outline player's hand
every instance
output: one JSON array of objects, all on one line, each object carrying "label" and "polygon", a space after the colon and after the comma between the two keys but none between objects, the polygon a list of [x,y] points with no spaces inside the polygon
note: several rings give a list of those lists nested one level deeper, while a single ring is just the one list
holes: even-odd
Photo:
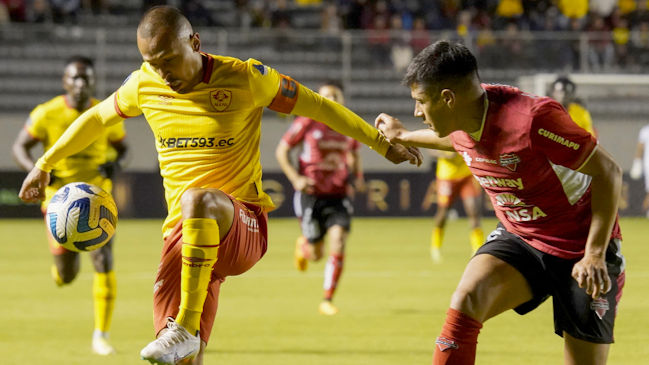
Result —
[{"label": "player's hand", "polygon": [[594,300],[601,295],[608,293],[611,288],[611,282],[608,273],[604,257],[593,255],[586,255],[573,266],[572,276],[578,283],[580,288],[584,288],[587,294],[591,296]]},{"label": "player's hand", "polygon": [[43,171],[36,167],[34,167],[29,173],[23,182],[21,189],[19,193],[19,198],[26,202],[36,202],[45,199],[45,189],[48,185],[50,180],[50,173]]},{"label": "player's hand", "polygon": [[355,191],[360,193],[364,193],[366,190],[367,189],[365,180],[363,176],[361,175],[355,178],[353,183],[353,187]]},{"label": "player's hand", "polygon": [[400,120],[382,112],[375,120],[375,126],[386,139],[391,143],[399,143],[401,135],[405,132],[407,132],[407,130],[403,125]]},{"label": "player's hand", "polygon": [[312,194],[314,191],[315,181],[312,179],[308,177],[301,175],[291,182],[295,191],[300,191],[304,192],[308,194]]},{"label": "player's hand", "polygon": [[409,163],[418,166],[420,166],[423,160],[423,156],[417,147],[406,147],[402,145],[398,144],[393,144],[389,147],[385,157],[387,159],[395,164],[398,164],[405,161],[409,161]]}]

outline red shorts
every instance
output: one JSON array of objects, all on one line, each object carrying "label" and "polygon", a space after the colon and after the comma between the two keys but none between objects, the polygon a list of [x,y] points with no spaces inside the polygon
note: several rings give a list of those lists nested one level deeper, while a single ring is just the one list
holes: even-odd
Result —
[{"label": "red shorts", "polygon": [[477,182],[473,176],[471,175],[461,179],[451,180],[437,179],[437,190],[438,206],[449,207],[459,195],[462,199],[479,197],[480,193],[480,188]]},{"label": "red shorts", "polygon": [[[234,215],[231,229],[221,241],[218,252],[218,258],[213,268],[211,280],[208,289],[208,294],[204,305],[200,323],[200,337],[204,342],[208,342],[217,310],[220,285],[226,277],[242,274],[248,270],[263,257],[267,249],[267,214],[259,207],[253,204],[240,202],[231,198],[234,208]],[[176,318],[179,310],[181,293],[180,288],[182,263],[181,259],[182,235],[182,221],[180,221],[165,239],[154,287],[154,324],[156,336],[166,325],[166,317]]]}]

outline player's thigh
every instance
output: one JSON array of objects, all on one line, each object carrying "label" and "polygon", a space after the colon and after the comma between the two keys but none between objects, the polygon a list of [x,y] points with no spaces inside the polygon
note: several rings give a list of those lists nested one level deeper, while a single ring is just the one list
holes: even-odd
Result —
[{"label": "player's thigh", "polygon": [[190,188],[184,192],[181,198],[181,206],[183,219],[194,218],[208,218],[215,219],[218,225],[221,239],[228,233],[232,225],[235,209],[231,197],[227,194],[218,189],[194,188]]},{"label": "player's thigh", "polygon": [[574,338],[593,343],[612,343],[614,338],[613,333],[615,320],[625,281],[625,261],[621,251],[621,242],[616,239],[609,241],[606,254],[607,271],[612,288],[606,293],[594,299],[584,291],[571,276],[572,268],[576,260],[564,260],[553,257],[547,259],[548,275],[552,282],[555,329],[556,334],[568,333]]},{"label": "player's thigh", "polygon": [[95,271],[99,273],[104,273],[112,271],[113,265],[113,249],[114,236],[103,246],[96,250],[89,252]]},{"label": "player's thigh", "polygon": [[460,191],[460,196],[462,199],[463,205],[467,214],[471,217],[478,217],[480,212],[479,213],[480,188],[475,184],[472,176],[469,176],[462,181]]},{"label": "player's thigh", "polygon": [[299,197],[301,213],[301,219],[300,223],[302,234],[310,243],[315,243],[323,239],[326,233],[326,229],[321,212],[324,202],[317,197],[306,193],[300,193]]},{"label": "player's thigh", "polygon": [[485,254],[478,254],[471,259],[465,270],[451,301],[451,307],[460,311],[481,322],[507,310],[515,308],[527,302],[533,298],[532,291],[525,277],[514,267],[501,259],[486,252]]},{"label": "player's thigh", "polygon": [[610,344],[594,343],[578,339],[564,332],[564,361],[565,365],[604,365],[606,364],[610,347]]},{"label": "player's thigh", "polygon": [[437,192],[437,201],[438,207],[447,207],[451,205],[454,199],[454,185],[452,180],[438,179],[436,184]]},{"label": "player's thigh", "polygon": [[79,253],[63,249],[61,251],[53,255],[54,263],[61,278],[64,283],[69,283],[75,279],[80,269],[80,257]]}]

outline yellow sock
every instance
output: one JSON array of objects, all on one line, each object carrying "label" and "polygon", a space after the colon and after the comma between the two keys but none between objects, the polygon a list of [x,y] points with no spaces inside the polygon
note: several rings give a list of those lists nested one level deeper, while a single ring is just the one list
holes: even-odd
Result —
[{"label": "yellow sock", "polygon": [[63,279],[61,277],[55,264],[52,264],[51,269],[51,274],[52,278],[57,286],[60,287],[64,285]]},{"label": "yellow sock", "polygon": [[217,259],[219,241],[219,228],[214,219],[200,218],[191,218],[183,221],[182,231],[184,244],[182,248],[181,297],[179,311],[176,321],[193,335],[200,329],[200,320],[211,276],[212,269]]},{"label": "yellow sock", "polygon": [[483,243],[484,241],[484,235],[482,229],[478,227],[473,229],[470,234],[470,242],[473,252],[477,251]]},{"label": "yellow sock", "polygon": [[94,312],[95,320],[95,330],[104,333],[108,332],[110,328],[116,293],[116,281],[114,271],[110,271],[106,273],[95,273],[93,283]]},{"label": "yellow sock", "polygon": [[432,232],[431,237],[431,248],[433,248],[437,249],[441,248],[444,234],[444,229],[440,227],[435,227]]}]

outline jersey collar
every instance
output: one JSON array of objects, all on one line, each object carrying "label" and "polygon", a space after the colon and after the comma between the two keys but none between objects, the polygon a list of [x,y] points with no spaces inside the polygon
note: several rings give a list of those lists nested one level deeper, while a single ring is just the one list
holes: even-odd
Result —
[{"label": "jersey collar", "polygon": [[205,83],[209,83],[210,80],[212,75],[213,70],[214,58],[210,57],[208,54],[201,52],[202,60],[203,75],[201,81],[201,82]]},{"label": "jersey collar", "polygon": [[477,131],[469,134],[472,139],[476,141],[480,141],[484,129],[489,103],[489,101],[487,96],[487,92],[485,91],[483,95],[484,104],[484,108],[483,113],[480,129]]}]

